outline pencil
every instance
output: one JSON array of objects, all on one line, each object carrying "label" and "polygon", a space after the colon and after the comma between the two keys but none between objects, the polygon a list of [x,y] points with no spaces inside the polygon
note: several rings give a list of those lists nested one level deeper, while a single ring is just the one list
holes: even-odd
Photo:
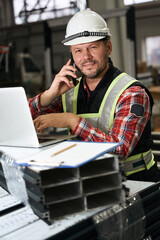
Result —
[{"label": "pencil", "polygon": [[72,145],[71,145],[63,149],[58,151],[59,152],[55,152],[55,153],[51,155],[51,157],[55,156],[63,152],[76,146],[78,144],[74,144]]}]

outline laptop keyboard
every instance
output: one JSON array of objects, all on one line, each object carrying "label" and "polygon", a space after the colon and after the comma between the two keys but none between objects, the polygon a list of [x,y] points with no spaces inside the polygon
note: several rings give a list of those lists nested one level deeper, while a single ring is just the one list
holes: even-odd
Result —
[{"label": "laptop keyboard", "polygon": [[39,143],[42,143],[53,140],[55,140],[57,139],[53,137],[51,138],[47,138],[43,137],[45,138],[41,137],[38,137]]}]

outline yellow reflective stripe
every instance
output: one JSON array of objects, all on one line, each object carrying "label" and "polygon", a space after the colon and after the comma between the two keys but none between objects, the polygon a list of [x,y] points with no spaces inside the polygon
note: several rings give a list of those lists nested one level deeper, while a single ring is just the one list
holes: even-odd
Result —
[{"label": "yellow reflective stripe", "polygon": [[154,159],[154,155],[152,155],[152,159],[148,165],[146,166],[147,168],[148,171],[155,163]]},{"label": "yellow reflective stripe", "polygon": [[109,94],[112,89],[117,82],[122,76],[127,75],[126,73],[120,73],[122,74],[118,75],[110,85],[104,97],[100,107],[99,111],[101,114],[104,107],[104,105]]},{"label": "yellow reflective stripe", "polygon": [[147,169],[144,167],[142,168],[141,168],[137,170],[131,171],[126,173],[126,176],[128,176],[141,171]]},{"label": "yellow reflective stripe", "polygon": [[[120,96],[124,91],[124,90],[128,88],[132,83],[136,82],[138,81],[134,79],[134,80],[131,81],[127,84],[126,84],[124,88],[119,91],[119,93],[115,99],[113,103],[111,112],[110,113],[109,126],[109,130],[113,124],[114,115],[117,102]],[[125,75],[124,73],[123,75]]]},{"label": "yellow reflective stripe", "polygon": [[[126,173],[126,176],[128,176],[135,173],[139,172],[146,169],[144,166],[143,168],[141,168],[137,170],[131,171]],[[154,162],[153,158],[147,166],[147,170],[148,170],[155,164],[155,160]]]},{"label": "yellow reflective stripe", "polygon": [[[126,172],[126,176],[128,176],[135,173],[139,172],[146,169],[149,170],[155,163],[154,159],[154,155],[152,153],[152,158],[151,160],[146,166],[132,171]],[[136,159],[141,158],[142,154],[144,156],[146,156],[151,150],[148,151],[144,153],[141,153],[130,157],[125,160],[125,162],[130,162]],[[145,161],[144,164],[145,166]]]},{"label": "yellow reflective stripe", "polygon": [[[78,94],[80,83],[80,81],[76,86],[74,89],[73,98],[73,113],[76,114],[77,114],[77,102]],[[82,79],[80,77],[79,81]]]},{"label": "yellow reflective stripe", "polygon": [[65,94],[63,94],[62,97],[62,101],[63,111],[66,112],[66,105]]},{"label": "yellow reflective stripe", "polygon": [[86,114],[79,114],[77,115],[83,118],[91,118],[100,117],[100,114],[98,113],[90,113]]},{"label": "yellow reflective stripe", "polygon": [[143,157],[147,155],[151,150],[149,150],[146,152],[137,154],[127,158],[125,161],[125,162],[129,162],[137,159],[142,158],[143,155]]}]

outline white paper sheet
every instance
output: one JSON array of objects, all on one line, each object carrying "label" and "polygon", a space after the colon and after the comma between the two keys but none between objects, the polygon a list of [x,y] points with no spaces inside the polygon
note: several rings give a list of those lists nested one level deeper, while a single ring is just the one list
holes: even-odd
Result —
[{"label": "white paper sheet", "polygon": [[[107,143],[87,142],[69,141],[65,141],[54,146],[37,154],[28,157],[22,161],[16,161],[17,164],[27,165],[34,166],[39,164],[39,166],[48,166],[55,167],[59,166],[64,167],[78,167],[85,163],[94,159],[100,156],[105,153],[110,151],[114,148],[120,145],[120,143]],[[57,155],[53,155],[58,152],[61,151],[63,151]],[[68,149],[65,149],[69,147],[72,147]]]}]

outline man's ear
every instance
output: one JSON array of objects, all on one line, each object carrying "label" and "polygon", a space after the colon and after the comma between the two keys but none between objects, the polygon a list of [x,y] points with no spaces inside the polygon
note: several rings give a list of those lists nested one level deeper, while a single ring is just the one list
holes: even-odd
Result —
[{"label": "man's ear", "polygon": [[110,55],[112,51],[112,44],[110,40],[108,40],[107,43],[107,54]]}]

